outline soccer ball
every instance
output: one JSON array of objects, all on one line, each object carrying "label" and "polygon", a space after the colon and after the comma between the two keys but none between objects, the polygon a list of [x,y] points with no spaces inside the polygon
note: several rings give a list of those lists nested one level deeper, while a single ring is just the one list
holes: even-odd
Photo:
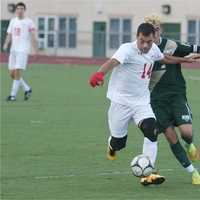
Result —
[{"label": "soccer ball", "polygon": [[139,155],[133,158],[133,160],[131,162],[131,168],[134,176],[135,175],[137,177],[144,177],[149,176],[152,172],[154,168],[153,169],[153,165],[152,165],[150,160],[149,157],[143,154],[142,154],[140,155]]}]

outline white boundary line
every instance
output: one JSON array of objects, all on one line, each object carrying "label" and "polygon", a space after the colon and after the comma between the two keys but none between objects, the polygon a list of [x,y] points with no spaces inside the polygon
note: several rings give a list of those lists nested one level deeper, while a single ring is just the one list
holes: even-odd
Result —
[{"label": "white boundary line", "polygon": [[[34,179],[53,179],[66,178],[79,177],[83,176],[87,176],[87,174],[65,174],[63,175],[57,175],[41,176],[35,176]],[[132,175],[131,170],[129,171],[120,171],[106,172],[102,172],[94,174],[93,176],[105,176],[110,175],[108,176],[119,175],[124,175],[128,174]],[[166,171],[171,172],[176,170],[173,169],[160,169],[159,172],[162,171]]]},{"label": "white boundary line", "polygon": [[188,76],[190,77],[185,78],[189,80],[200,81],[200,77],[198,76]]},{"label": "white boundary line", "polygon": [[36,120],[30,120],[30,123],[33,124],[41,124],[46,123],[44,121]]}]

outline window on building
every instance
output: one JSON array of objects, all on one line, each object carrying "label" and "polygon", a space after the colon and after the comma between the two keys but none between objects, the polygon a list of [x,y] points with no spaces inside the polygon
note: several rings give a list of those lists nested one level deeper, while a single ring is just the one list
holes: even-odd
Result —
[{"label": "window on building", "polygon": [[55,23],[56,18],[50,17],[46,20],[48,21],[48,26],[47,33],[48,31],[47,36],[47,47],[52,48],[56,47],[55,46],[55,40],[56,34],[55,30],[56,32]]},{"label": "window on building", "polygon": [[48,31],[54,31],[55,29],[55,18],[48,18]]},{"label": "window on building", "polygon": [[58,33],[58,47],[62,47],[63,48],[67,46],[67,37],[66,39],[67,35],[67,21],[65,17],[61,17],[59,18]]},{"label": "window on building", "polygon": [[122,43],[129,42],[131,41],[131,20],[129,19],[123,19],[122,23],[123,21],[123,28],[122,31],[123,29],[122,36]]},{"label": "window on building", "polygon": [[51,48],[55,47],[54,46],[54,34],[48,34],[48,39],[47,46]]},{"label": "window on building", "polygon": [[44,31],[45,29],[45,19],[43,18],[38,18],[38,30],[40,31]]},{"label": "window on building", "polygon": [[71,48],[75,48],[76,46],[76,35],[77,29],[76,18],[69,18],[69,31],[68,40],[69,42],[68,47]]},{"label": "window on building", "polygon": [[132,30],[132,20],[127,18],[119,19],[121,18],[111,18],[110,20],[110,24],[109,41],[109,46],[111,49],[115,49],[119,47],[121,43],[130,42],[132,38],[131,36]]},{"label": "window on building", "polygon": [[45,18],[43,17],[39,17],[38,20],[38,37],[39,45],[38,45],[40,49],[44,49],[46,45],[45,40],[46,37],[45,32],[46,32],[45,29],[46,25],[45,27]]},{"label": "window on building", "polygon": [[192,44],[196,44],[200,43],[200,19],[198,20],[188,20],[188,43]]},{"label": "window on building", "polygon": [[38,20],[38,29],[39,47],[42,48],[56,48],[54,47],[61,48],[76,48],[77,42],[77,27],[76,18],[74,17],[59,16],[61,17],[44,16],[46,17],[39,17]]},{"label": "window on building", "polygon": [[61,47],[76,48],[77,33],[77,29],[76,18],[74,17],[60,17],[59,20],[58,25],[59,23],[58,31],[58,46]]},{"label": "window on building", "polygon": [[119,47],[120,43],[120,20],[118,19],[111,19],[110,22],[110,46],[109,44],[110,48],[115,49]]}]

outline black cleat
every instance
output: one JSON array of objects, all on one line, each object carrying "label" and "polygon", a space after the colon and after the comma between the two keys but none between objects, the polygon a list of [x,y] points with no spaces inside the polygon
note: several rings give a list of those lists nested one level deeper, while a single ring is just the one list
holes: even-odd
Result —
[{"label": "black cleat", "polygon": [[16,97],[15,96],[11,96],[11,95],[7,97],[6,100],[7,101],[16,101]]},{"label": "black cleat", "polygon": [[27,91],[25,91],[24,96],[24,100],[26,101],[30,98],[32,93],[32,89],[31,89]]}]

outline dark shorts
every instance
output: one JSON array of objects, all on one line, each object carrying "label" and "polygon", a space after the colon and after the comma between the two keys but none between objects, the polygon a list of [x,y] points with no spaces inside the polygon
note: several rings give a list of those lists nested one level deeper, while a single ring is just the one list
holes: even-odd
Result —
[{"label": "dark shorts", "polygon": [[184,95],[173,95],[163,100],[153,100],[151,103],[152,107],[156,117],[159,131],[161,134],[161,132],[165,132],[166,129],[171,126],[179,126],[183,124],[192,124],[192,113],[190,108],[187,102],[186,96]]}]

